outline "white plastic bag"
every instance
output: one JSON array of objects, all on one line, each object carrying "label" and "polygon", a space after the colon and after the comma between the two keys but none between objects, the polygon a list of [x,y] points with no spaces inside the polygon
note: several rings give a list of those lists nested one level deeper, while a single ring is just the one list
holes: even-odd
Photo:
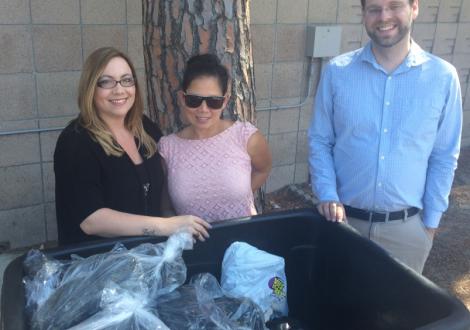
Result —
[{"label": "white plastic bag", "polygon": [[246,243],[240,242],[235,242],[226,250],[222,265],[221,285],[225,294],[238,298],[245,297],[249,298],[259,305],[264,313],[265,321],[278,317],[287,316],[288,312],[287,297],[287,282],[284,268],[285,263],[283,258],[258,249]]}]

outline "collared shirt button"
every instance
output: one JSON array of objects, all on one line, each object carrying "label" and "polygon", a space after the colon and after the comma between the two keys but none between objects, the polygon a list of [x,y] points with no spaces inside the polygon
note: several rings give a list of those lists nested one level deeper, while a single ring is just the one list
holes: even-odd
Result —
[{"label": "collared shirt button", "polygon": [[389,100],[388,102],[387,100],[385,103],[386,106],[389,106],[390,104]]},{"label": "collared shirt button", "polygon": [[377,185],[380,187],[382,186],[382,183],[380,182],[379,181]]},{"label": "collared shirt button", "polygon": [[392,76],[388,76],[388,78],[386,79],[391,80],[392,78]]},{"label": "collared shirt button", "polygon": [[388,129],[386,127],[383,131],[384,133],[388,133]]},{"label": "collared shirt button", "polygon": [[384,156],[380,156],[380,159],[383,160],[386,158]]}]

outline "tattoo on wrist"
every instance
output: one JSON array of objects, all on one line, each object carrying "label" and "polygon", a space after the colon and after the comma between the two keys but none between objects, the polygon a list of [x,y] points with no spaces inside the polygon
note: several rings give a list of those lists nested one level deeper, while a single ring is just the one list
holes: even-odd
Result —
[{"label": "tattoo on wrist", "polygon": [[154,236],[156,235],[156,231],[152,229],[144,228],[142,232],[143,232],[143,235],[148,236]]}]

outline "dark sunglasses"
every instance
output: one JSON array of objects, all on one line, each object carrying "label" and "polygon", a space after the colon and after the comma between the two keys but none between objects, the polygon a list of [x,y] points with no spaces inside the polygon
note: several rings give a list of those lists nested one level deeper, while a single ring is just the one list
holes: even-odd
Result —
[{"label": "dark sunglasses", "polygon": [[206,101],[207,106],[212,109],[216,110],[220,109],[223,105],[225,97],[221,96],[210,96],[206,97],[195,95],[188,94],[184,94],[184,100],[187,107],[191,108],[195,108],[199,107],[202,103],[204,101]]}]

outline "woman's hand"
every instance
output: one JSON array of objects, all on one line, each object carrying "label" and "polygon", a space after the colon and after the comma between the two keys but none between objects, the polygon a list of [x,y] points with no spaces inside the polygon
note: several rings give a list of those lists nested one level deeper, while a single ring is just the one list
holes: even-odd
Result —
[{"label": "woman's hand", "polygon": [[209,236],[208,230],[212,226],[207,222],[198,217],[190,215],[182,215],[180,216],[175,216],[168,218],[162,220],[164,221],[159,221],[157,231],[159,235],[164,236],[169,236],[177,232],[182,231],[186,231],[192,234],[193,237],[201,241],[205,241]]}]

